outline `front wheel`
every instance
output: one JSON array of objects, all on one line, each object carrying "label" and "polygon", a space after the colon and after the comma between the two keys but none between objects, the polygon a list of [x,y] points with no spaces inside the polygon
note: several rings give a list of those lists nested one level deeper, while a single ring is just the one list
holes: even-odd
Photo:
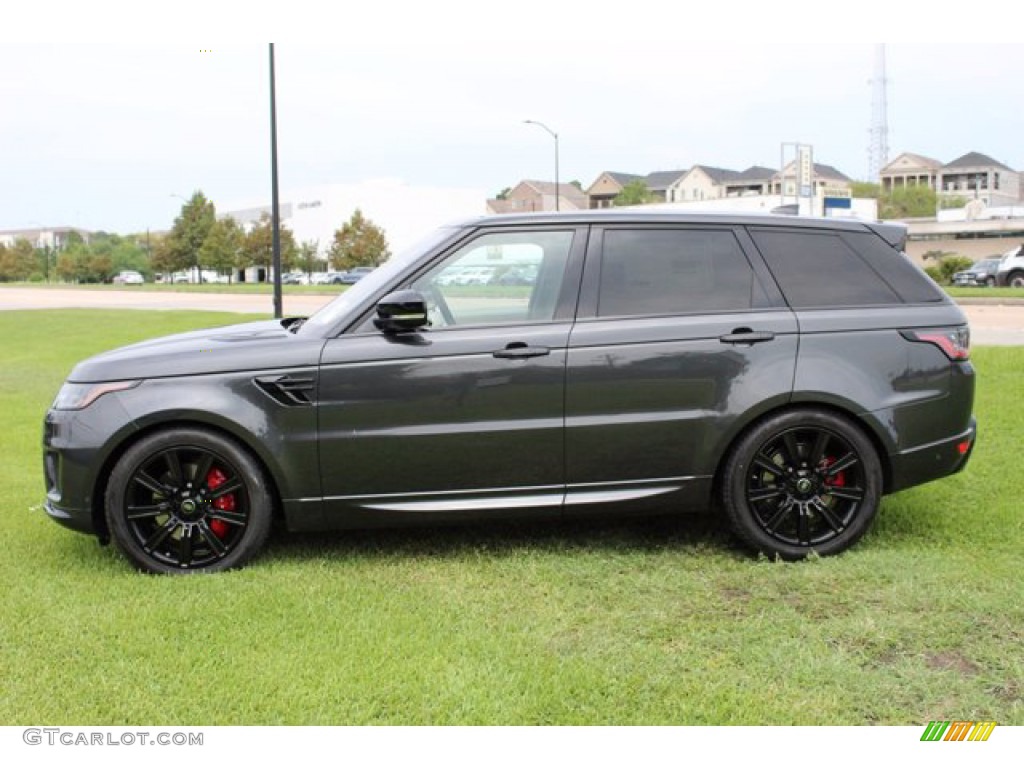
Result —
[{"label": "front wheel", "polygon": [[176,428],[152,434],[129,448],[113,467],[106,494],[106,517],[111,536],[121,551],[142,570],[153,573],[216,572],[244,564],[261,549],[269,533],[273,505],[262,471],[251,455],[232,440],[205,430]]},{"label": "front wheel", "polygon": [[836,554],[850,547],[866,532],[878,509],[882,488],[882,471],[875,448],[859,428],[843,417],[824,411],[809,409],[784,413],[764,420],[740,439],[728,458],[723,477],[722,497],[732,528],[741,540],[756,551],[789,560],[804,558],[813,551],[820,555]]},{"label": "front wheel", "polygon": [[1011,287],[1016,288],[1024,288],[1024,272],[1013,272],[1006,283]]},{"label": "front wheel", "polygon": [[993,276],[989,276],[984,280],[986,287],[992,288],[996,286],[996,281]]}]

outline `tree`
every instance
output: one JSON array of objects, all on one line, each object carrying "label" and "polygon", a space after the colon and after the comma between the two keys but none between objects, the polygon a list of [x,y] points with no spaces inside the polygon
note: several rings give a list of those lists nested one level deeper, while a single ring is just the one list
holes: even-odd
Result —
[{"label": "tree", "polygon": [[500,200],[507,200],[511,191],[511,187],[506,187],[497,194],[495,199]]},{"label": "tree", "polygon": [[851,193],[854,198],[867,198],[878,199],[881,195],[881,185],[873,182],[853,181],[850,184]]},{"label": "tree", "polygon": [[18,239],[11,248],[0,246],[0,281],[27,280],[37,269],[37,262],[35,250],[27,240]]},{"label": "tree", "polygon": [[187,265],[180,254],[174,251],[168,236],[164,236],[155,239],[152,245],[150,260],[151,267],[155,273],[161,273],[168,277],[175,272],[185,269]]},{"label": "tree", "polygon": [[304,241],[299,247],[297,259],[297,267],[308,275],[317,270],[321,260],[319,257],[319,245],[316,239],[311,241]]},{"label": "tree", "polygon": [[212,202],[207,199],[201,191],[195,191],[188,202],[183,205],[180,214],[175,220],[168,238],[168,246],[171,252],[171,259],[179,270],[195,268],[201,273],[202,265],[200,252],[204,242],[216,220],[215,208]]},{"label": "tree", "polygon": [[229,273],[238,265],[239,256],[243,250],[245,234],[236,221],[229,216],[215,221],[200,249],[200,262],[206,267],[215,271],[220,274]]},{"label": "tree", "polygon": [[[244,237],[240,257],[239,267],[243,269],[249,266],[258,266],[269,270],[272,265],[273,257],[273,230],[271,216],[263,212],[259,221]],[[281,265],[282,273],[291,270],[295,262],[297,250],[293,233],[285,226],[281,224],[280,231]]]},{"label": "tree", "polygon": [[938,206],[937,194],[931,187],[921,184],[894,188],[880,195],[878,215],[880,219],[898,219],[928,217],[934,217]]},{"label": "tree", "polygon": [[349,221],[334,233],[334,239],[329,251],[330,264],[336,269],[343,270],[359,266],[378,266],[391,256],[384,230],[362,215],[361,209],[356,208]]},{"label": "tree", "polygon": [[70,245],[60,253],[57,262],[57,274],[63,280],[80,283],[97,283],[107,281],[112,275],[114,270],[109,246],[105,247],[101,240],[100,246],[95,248],[90,244],[80,241]]},{"label": "tree", "polygon": [[654,197],[643,180],[639,179],[628,183],[612,201],[614,206],[623,206],[640,205],[650,203],[654,201]]}]

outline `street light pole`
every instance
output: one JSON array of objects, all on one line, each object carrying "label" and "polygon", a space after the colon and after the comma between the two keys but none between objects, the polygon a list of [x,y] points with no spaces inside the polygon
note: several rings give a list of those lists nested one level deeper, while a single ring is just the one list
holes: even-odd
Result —
[{"label": "street light pole", "polygon": [[283,317],[282,300],[280,229],[280,221],[278,185],[277,137],[276,120],[275,68],[274,59],[274,44],[270,42],[269,47],[270,81],[271,152],[272,200],[272,239],[273,261],[273,299],[274,317],[279,318]]},{"label": "street light pole", "polygon": [[559,139],[558,134],[542,122],[527,119],[523,122],[527,124],[537,125],[551,135],[554,141],[555,182],[555,210],[559,211],[560,188],[559,185]]}]

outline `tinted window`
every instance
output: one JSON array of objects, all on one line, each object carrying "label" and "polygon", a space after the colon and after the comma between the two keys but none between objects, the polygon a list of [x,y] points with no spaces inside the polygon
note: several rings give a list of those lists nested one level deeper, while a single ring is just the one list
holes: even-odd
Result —
[{"label": "tinted window", "polygon": [[717,230],[632,230],[614,229],[604,232],[602,265],[597,314],[601,316],[626,316],[745,310],[763,301],[763,295],[749,264],[732,232]]},{"label": "tinted window", "polygon": [[847,306],[863,306],[902,303],[894,291],[836,234],[803,231],[751,229],[750,233],[774,275],[789,304],[799,308]]},{"label": "tinted window", "polygon": [[874,270],[880,274],[905,302],[911,303],[941,301],[944,295],[928,276],[909,261],[906,256],[891,247],[874,233],[864,233],[844,233],[843,236]]},{"label": "tinted window", "polygon": [[431,327],[440,327],[550,321],[553,317],[573,239],[573,231],[538,231],[534,232],[503,232],[483,235],[462,246],[410,286],[427,296],[430,307]]}]

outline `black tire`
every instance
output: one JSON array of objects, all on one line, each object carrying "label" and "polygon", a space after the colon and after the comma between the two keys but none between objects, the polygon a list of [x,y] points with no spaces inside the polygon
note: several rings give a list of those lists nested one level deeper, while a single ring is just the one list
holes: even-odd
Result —
[{"label": "black tire", "polygon": [[272,514],[272,500],[261,468],[247,451],[229,438],[201,429],[172,428],[147,436],[128,449],[119,459],[111,474],[105,497],[106,519],[112,538],[124,555],[142,570],[152,573],[216,572],[243,565],[261,550],[269,533]]},{"label": "black tire", "polygon": [[878,509],[882,491],[882,470],[875,447],[859,428],[842,416],[815,409],[802,409],[782,413],[758,423],[739,440],[727,458],[722,485],[722,502],[733,530],[742,541],[757,552],[790,560],[802,559],[813,551],[822,556],[839,553],[851,546],[866,532]]},{"label": "black tire", "polygon": [[1010,274],[1010,275],[1007,281],[1007,285],[1014,288],[1024,288],[1024,272],[1017,271]]},{"label": "black tire", "polygon": [[996,280],[994,276],[989,276],[985,278],[985,286],[991,288],[996,286]]}]

